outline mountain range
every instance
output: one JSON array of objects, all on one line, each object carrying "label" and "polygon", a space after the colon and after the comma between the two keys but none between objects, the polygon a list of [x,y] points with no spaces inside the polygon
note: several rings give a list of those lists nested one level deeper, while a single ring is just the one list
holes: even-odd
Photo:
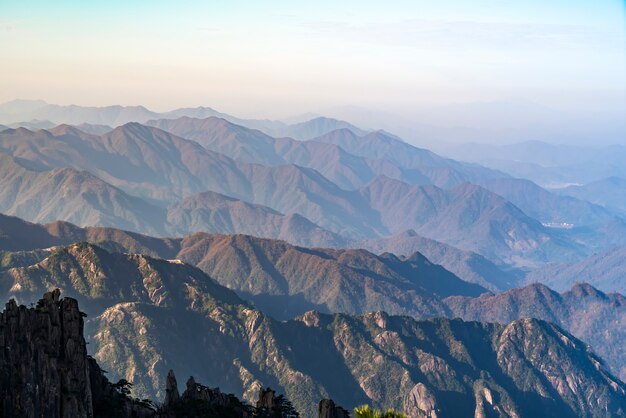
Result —
[{"label": "mountain range", "polygon": [[[310,249],[292,246],[284,242],[239,235],[196,234],[180,239],[160,239],[109,228],[82,228],[59,222],[43,226],[26,223],[18,218],[2,217],[0,221],[0,250],[4,251],[1,265],[6,288],[14,288],[16,279],[40,269],[32,267],[45,261],[58,247],[77,241],[89,241],[108,251],[146,255],[193,264],[221,284],[237,292],[240,296],[275,318],[288,319],[312,309],[323,312],[340,312],[355,314],[384,309],[392,313],[408,315],[421,319],[436,316],[503,323],[531,317],[556,323],[589,344],[604,358],[612,371],[622,377],[626,378],[626,355],[621,348],[625,342],[622,317],[626,318],[626,301],[621,294],[604,293],[586,284],[578,284],[560,294],[543,285],[535,284],[494,294],[476,285],[468,283],[417,253],[409,257],[395,256],[389,253],[378,256],[363,250]],[[22,230],[31,240],[14,240],[13,236],[22,234]],[[599,343],[597,333],[599,329],[606,330]],[[38,288],[33,291],[33,297],[45,289]],[[60,282],[51,282],[47,285],[61,287]]]},{"label": "mountain range", "polygon": [[[306,141],[285,137],[275,138],[259,130],[238,125],[218,115],[200,119],[179,114],[167,115],[176,119],[155,119],[147,123],[173,132],[132,122],[95,135],[66,124],[47,130],[10,129],[0,132],[0,152],[13,157],[13,163],[39,173],[62,168],[88,172],[104,183],[78,191],[82,195],[71,216],[58,209],[54,198],[47,209],[30,200],[34,194],[13,175],[3,179],[7,201],[23,201],[20,207],[32,207],[22,214],[16,206],[6,206],[2,211],[34,221],[70,220],[82,226],[97,225],[117,227],[155,235],[183,235],[199,231],[218,233],[246,233],[307,246],[347,247],[366,240],[386,238],[410,229],[427,238],[481,255],[497,265],[509,268],[535,269],[550,262],[574,262],[611,246],[625,245],[626,227],[619,211],[581,199],[546,190],[528,180],[511,178],[501,172],[440,157],[430,151],[414,147],[383,131],[366,132],[343,127]],[[148,223],[137,219],[137,211],[148,215]],[[41,185],[50,179],[39,176]],[[55,184],[39,187],[54,190]],[[211,112],[197,111],[195,117]]]},{"label": "mountain range", "polygon": [[222,386],[250,400],[257,388],[270,384],[284,391],[299,410],[312,411],[317,399],[330,394],[343,405],[356,405],[363,402],[401,408],[414,416],[435,412],[443,416],[467,415],[484,410],[523,416],[600,416],[624,413],[626,387],[603,368],[601,361],[581,342],[556,326],[539,320],[527,319],[501,325],[443,319],[420,321],[379,312],[358,316],[310,312],[287,322],[277,321],[250,306],[199,270],[176,261],[151,258],[143,255],[111,253],[93,245],[80,243],[56,249],[44,260],[30,267],[10,269],[2,275],[2,294],[26,303],[48,287],[58,287],[88,308],[86,330],[90,349],[98,361],[114,376],[122,376],[134,383],[137,394],[163,396],[165,370],[174,366],[183,373],[191,372],[201,381]]},{"label": "mountain range", "polygon": [[[86,133],[65,124],[51,130],[30,131],[23,128],[0,132],[0,151],[12,156],[15,164],[38,172],[66,167],[90,172],[104,183],[95,190],[82,190],[81,194],[94,195],[89,201],[108,200],[100,195],[103,190],[115,186],[127,194],[118,194],[123,202],[112,200],[110,205],[132,213],[134,205],[153,218],[149,229],[130,216],[124,223],[113,220],[102,221],[99,225],[129,228],[141,232],[161,234],[182,234],[192,232],[189,228],[214,232],[245,232],[258,230],[246,213],[230,206],[229,219],[241,215],[243,219],[234,221],[246,227],[238,231],[224,224],[220,230],[208,221],[218,206],[225,210],[226,198],[220,197],[221,203],[214,202],[218,193],[250,204],[267,206],[262,211],[278,216],[300,215],[312,222],[290,230],[318,230],[321,236],[341,235],[344,241],[376,238],[412,229],[427,237],[482,254],[497,262],[515,264],[518,258],[544,262],[548,255],[559,261],[570,261],[584,251],[578,243],[568,242],[500,197],[482,188],[464,183],[449,191],[429,185],[412,185],[380,174],[359,190],[344,190],[314,169],[291,164],[272,166],[241,162],[202,147],[199,143],[184,139],[158,129],[130,123],[99,136]],[[5,189],[14,193],[7,201],[19,198],[28,202],[31,195],[15,176],[6,176]],[[81,225],[95,225],[79,220],[94,218],[80,212],[94,210],[76,205],[74,218],[68,219],[58,215],[57,219],[72,220]],[[51,221],[35,204],[25,218],[34,221]],[[338,236],[321,243],[302,238],[292,236],[293,243],[329,245],[343,241]],[[275,228],[266,235],[270,238],[291,238]],[[204,190],[214,192],[178,202]],[[20,214],[15,207],[6,207],[5,214]],[[420,161],[419,157],[411,157],[407,165]],[[145,200],[130,202],[126,195]],[[41,180],[38,187],[51,188]],[[168,214],[162,209],[172,205]],[[193,214],[187,211],[193,206]]]},{"label": "mountain range", "polygon": [[[444,151],[458,161],[410,144],[384,130],[362,129],[347,122],[313,115],[284,121],[236,118],[207,107],[186,108],[159,113],[140,106],[112,106],[104,108],[52,105],[41,101],[14,101],[0,105],[0,299],[16,298],[0,316],[0,336],[10,342],[0,357],[0,390],[13,404],[31,398],[26,385],[24,391],[9,392],[13,374],[26,371],[16,366],[11,353],[35,353],[41,363],[57,351],[36,344],[57,339],[46,324],[62,320],[44,310],[55,307],[68,310],[76,344],[68,349],[84,369],[109,392],[113,386],[102,377],[100,366],[109,371],[111,377],[131,381],[138,396],[167,400],[170,406],[174,387],[172,369],[252,402],[270,392],[268,385],[285,394],[306,417],[313,415],[319,399],[331,398],[350,408],[361,404],[405,410],[410,417],[475,416],[626,416],[626,289],[622,283],[626,228],[621,146],[593,147],[545,144],[535,141],[505,146],[455,146]],[[52,381],[70,367],[67,359],[46,367]],[[191,380],[186,396],[193,391],[213,397],[211,390]],[[76,303],[85,307],[87,340],[81,345],[82,321]],[[86,347],[96,360],[80,358],[73,353]],[[149,408],[149,402],[128,400],[121,403]],[[23,317],[24,326],[15,334],[14,317]],[[48,395],[59,385],[43,383]],[[81,390],[94,386],[79,378]],[[58,289],[72,299],[59,300]]]}]

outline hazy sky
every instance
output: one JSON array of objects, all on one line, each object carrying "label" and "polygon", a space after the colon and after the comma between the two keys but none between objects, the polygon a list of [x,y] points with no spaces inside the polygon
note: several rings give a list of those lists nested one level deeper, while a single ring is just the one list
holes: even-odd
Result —
[{"label": "hazy sky", "polygon": [[344,106],[357,106],[401,112],[419,107],[459,102],[507,100],[528,101],[559,109],[612,111],[625,100],[625,65],[624,2],[615,0],[548,0],[326,1],[159,1],[155,0],[63,1],[0,0],[0,102],[18,98],[40,98],[53,103],[90,105],[142,104],[156,110],[202,105],[243,116],[273,117]]}]

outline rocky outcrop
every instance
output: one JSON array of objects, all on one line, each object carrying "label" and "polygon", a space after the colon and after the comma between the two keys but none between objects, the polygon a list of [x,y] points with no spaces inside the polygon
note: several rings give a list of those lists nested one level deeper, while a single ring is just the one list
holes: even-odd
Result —
[{"label": "rocky outcrop", "polygon": [[174,371],[170,370],[167,376],[166,385],[166,397],[162,407],[157,413],[158,418],[195,417],[218,417],[247,418],[252,417],[252,408],[244,404],[238,399],[232,395],[222,393],[219,388],[210,388],[196,382],[192,375],[186,383],[186,390],[180,396]]},{"label": "rocky outcrop", "polygon": [[177,403],[180,399],[180,397],[177,386],[177,381],[173,371],[171,369],[168,373],[166,381],[166,394],[164,402],[164,407],[168,407]]},{"label": "rocky outcrop", "polygon": [[324,399],[320,401],[318,408],[318,412],[319,418],[350,418],[348,411],[341,407],[336,405],[331,399]]},{"label": "rocky outcrop", "polygon": [[[35,307],[18,306],[13,298],[7,303],[4,312],[0,313],[0,375],[1,417],[78,417],[119,416],[147,417],[153,413],[152,409],[129,398],[106,378],[95,360],[87,356],[86,343],[83,336],[83,314],[79,309],[77,301],[71,298],[60,299],[59,289],[44,294]],[[100,414],[101,409],[107,409],[107,415]]]},{"label": "rocky outcrop", "polygon": [[64,417],[93,416],[93,401],[90,386],[90,376],[85,343],[83,336],[83,320],[76,300],[72,299],[59,300],[60,291],[56,290],[45,294],[36,307],[30,309],[25,306],[18,306],[14,300],[8,301],[4,312],[0,314],[0,394],[2,398],[2,417],[33,417],[37,416]]},{"label": "rocky outcrop", "polygon": [[276,400],[275,391],[269,388],[260,388],[259,392],[259,396],[256,405],[257,409],[266,409],[269,411],[273,410],[277,408]]},{"label": "rocky outcrop", "polygon": [[436,418],[440,417],[441,412],[437,406],[435,397],[423,383],[417,383],[405,398],[404,403],[404,409],[409,416],[418,418]]}]

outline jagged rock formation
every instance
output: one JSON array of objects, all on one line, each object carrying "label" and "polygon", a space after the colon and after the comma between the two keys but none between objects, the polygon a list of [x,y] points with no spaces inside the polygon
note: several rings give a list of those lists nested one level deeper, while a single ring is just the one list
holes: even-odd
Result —
[{"label": "jagged rock formation", "polygon": [[0,314],[0,330],[2,341],[2,354],[0,358],[1,388],[3,403],[3,416],[59,416],[66,417],[89,416],[94,408],[90,389],[89,368],[85,342],[83,338],[83,323],[76,300],[70,299],[59,301],[59,290],[45,294],[34,309],[18,306],[14,300],[9,301],[4,312]]},{"label": "jagged rock formation", "polygon": [[213,417],[228,418],[247,418],[252,417],[252,408],[244,404],[232,395],[222,393],[219,388],[209,388],[196,382],[193,376],[189,378],[186,384],[186,389],[181,396],[178,391],[177,382],[173,371],[171,369],[168,373],[166,382],[166,397],[162,407],[157,412],[159,418],[194,417],[204,417],[209,418]]},{"label": "jagged rock formation", "polygon": [[445,300],[453,315],[471,321],[507,323],[520,318],[537,318],[552,322],[566,329],[578,338],[591,345],[594,351],[604,359],[609,369],[623,380],[626,379],[626,352],[623,348],[626,342],[626,299],[623,295],[614,293],[604,293],[587,284],[575,284],[568,292],[559,293],[541,284],[534,284],[497,294],[484,294],[478,298],[450,297]]},{"label": "jagged rock formation", "polygon": [[349,412],[343,408],[335,404],[333,400],[329,399],[324,399],[320,401],[318,408],[318,412],[319,418],[350,418]]},{"label": "jagged rock formation", "polygon": [[430,418],[438,418],[442,411],[437,407],[435,395],[422,383],[417,383],[411,390],[404,400],[404,409],[409,417]]},{"label": "jagged rock formation", "polygon": [[[209,388],[197,383],[192,376],[187,382],[185,391],[180,396],[173,370],[168,373],[166,381],[166,396],[162,406],[155,411],[150,402],[129,398],[129,382],[110,383],[95,360],[87,355],[86,344],[83,334],[83,314],[79,309],[77,300],[72,298],[60,298],[60,291],[56,289],[45,294],[35,307],[18,306],[14,299],[9,300],[0,317],[0,416],[4,418],[19,417],[74,418],[78,417],[105,418],[191,418],[195,417],[214,418],[252,418],[252,408],[244,404],[234,396],[222,393],[219,388]],[[266,406],[269,411],[279,411],[281,397],[275,397],[275,392],[268,388],[260,394],[259,405]]]},{"label": "jagged rock formation", "polygon": [[79,310],[77,300],[69,298],[59,299],[60,293],[58,289],[44,295],[34,308],[18,306],[13,298],[7,303],[4,312],[0,314],[0,395],[2,399],[1,417],[93,417],[98,415],[97,408],[103,405],[107,397],[118,402],[127,416],[141,417],[150,414],[150,410],[116,393],[95,362],[87,356],[86,344],[83,335],[83,314]]},{"label": "jagged rock formation", "polygon": [[168,373],[166,381],[166,394],[164,402],[164,407],[168,407],[175,404],[180,401],[180,396],[177,385],[177,381],[173,371],[171,369]]}]

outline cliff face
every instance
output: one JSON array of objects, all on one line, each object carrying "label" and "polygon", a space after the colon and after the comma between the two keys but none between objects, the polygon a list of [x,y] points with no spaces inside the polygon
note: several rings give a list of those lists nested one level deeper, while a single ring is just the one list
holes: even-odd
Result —
[{"label": "cliff face", "polygon": [[10,300],[4,312],[0,314],[0,394],[2,398],[2,412],[5,417],[19,416],[30,417],[40,416],[79,417],[93,417],[93,401],[90,388],[89,368],[85,341],[83,337],[83,319],[76,300],[68,298],[59,301],[60,292],[56,290],[45,294],[34,309],[18,306],[14,300]]},{"label": "cliff face", "polygon": [[151,409],[129,398],[110,383],[94,360],[87,356],[86,344],[83,334],[83,314],[79,309],[77,300],[70,298],[60,299],[59,289],[44,294],[35,307],[18,306],[13,298],[7,303],[4,312],[0,313],[0,396],[2,400],[0,413],[1,417],[61,417],[65,418],[86,417],[146,417],[154,414]]},{"label": "cliff face", "polygon": [[[233,395],[222,393],[219,388],[209,388],[197,383],[192,376],[187,382],[185,391],[179,395],[175,376],[171,370],[167,377],[166,396],[163,405],[156,409],[151,402],[130,397],[130,383],[124,380],[112,385],[94,359],[87,355],[86,344],[83,334],[83,314],[79,309],[77,300],[70,298],[60,299],[60,290],[56,290],[44,294],[34,307],[18,306],[13,298],[9,301],[0,316],[0,417],[5,418],[105,418],[175,418],[182,417],[233,418],[245,418],[265,416],[242,402]],[[274,398],[274,391],[269,390],[260,392],[259,401],[266,398],[265,393],[272,393],[268,411],[274,411],[283,404],[274,400],[284,400],[282,396]]]}]

